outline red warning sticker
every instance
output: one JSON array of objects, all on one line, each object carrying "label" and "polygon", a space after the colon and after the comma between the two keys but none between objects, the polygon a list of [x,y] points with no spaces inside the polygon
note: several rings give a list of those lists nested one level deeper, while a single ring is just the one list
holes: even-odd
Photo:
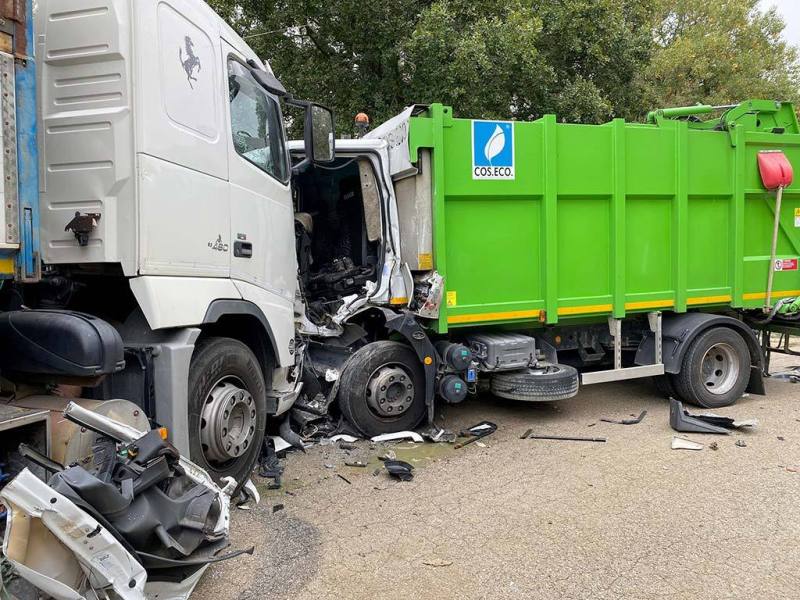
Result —
[{"label": "red warning sticker", "polygon": [[793,258],[791,259],[778,259],[775,261],[774,270],[777,271],[798,271],[798,258]]}]

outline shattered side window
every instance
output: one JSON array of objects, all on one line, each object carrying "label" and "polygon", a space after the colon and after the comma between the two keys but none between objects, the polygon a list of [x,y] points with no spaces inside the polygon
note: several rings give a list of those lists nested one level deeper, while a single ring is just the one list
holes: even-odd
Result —
[{"label": "shattered side window", "polygon": [[231,124],[234,148],[237,153],[251,163],[283,183],[288,182],[288,166],[278,102],[259,86],[245,66],[234,58],[228,61],[228,73],[230,104]]}]

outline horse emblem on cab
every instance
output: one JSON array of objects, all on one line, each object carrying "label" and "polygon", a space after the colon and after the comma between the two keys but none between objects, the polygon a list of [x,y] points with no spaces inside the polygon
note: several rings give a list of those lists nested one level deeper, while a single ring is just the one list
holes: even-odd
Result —
[{"label": "horse emblem on cab", "polygon": [[199,73],[201,70],[201,64],[200,59],[194,54],[194,44],[192,40],[189,36],[185,36],[185,46],[186,56],[184,59],[184,49],[179,47],[179,57],[191,88],[194,89],[193,83],[199,80],[194,76],[195,68]]}]

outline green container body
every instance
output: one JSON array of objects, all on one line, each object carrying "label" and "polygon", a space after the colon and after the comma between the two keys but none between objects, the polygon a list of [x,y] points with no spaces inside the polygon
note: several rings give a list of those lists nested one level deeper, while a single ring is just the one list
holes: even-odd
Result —
[{"label": "green container body", "polygon": [[[621,318],[636,312],[763,307],[766,295],[776,194],[763,188],[756,157],[760,151],[782,150],[792,164],[800,168],[800,130],[791,104],[752,100],[728,111],[723,118],[713,121],[686,120],[686,110],[678,110],[681,120],[657,110],[649,116],[651,124],[629,123],[619,119],[603,125],[563,124],[550,114],[534,122],[512,122],[514,179],[474,179],[473,120],[454,118],[451,107],[432,104],[424,114],[409,119],[409,157],[416,162],[420,148],[432,150],[434,267],[445,279],[446,296],[436,328],[442,334],[455,327],[507,324],[529,326]],[[775,273],[772,300],[800,295],[800,274],[792,260],[800,257],[800,181],[795,181],[783,194],[777,252],[786,269]]]}]

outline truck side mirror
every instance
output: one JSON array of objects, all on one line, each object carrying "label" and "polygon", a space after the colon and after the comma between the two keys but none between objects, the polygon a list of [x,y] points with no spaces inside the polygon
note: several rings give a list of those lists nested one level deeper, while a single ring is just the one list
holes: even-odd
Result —
[{"label": "truck side mirror", "polygon": [[310,129],[310,134],[306,139],[310,137],[311,145],[311,151],[310,156],[314,163],[331,163],[335,158],[335,134],[333,112],[329,109],[317,104],[311,104],[308,109],[308,113],[306,121],[307,128]]}]

